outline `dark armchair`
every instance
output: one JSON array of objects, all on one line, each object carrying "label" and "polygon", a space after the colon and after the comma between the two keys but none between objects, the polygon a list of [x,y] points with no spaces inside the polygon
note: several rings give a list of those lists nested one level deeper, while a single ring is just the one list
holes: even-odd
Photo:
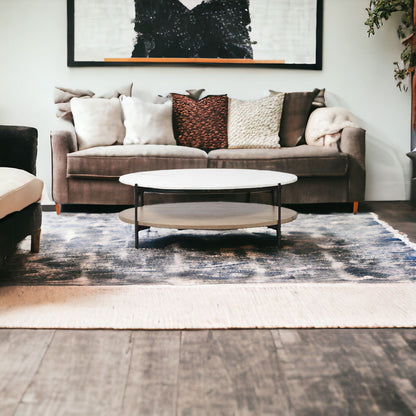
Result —
[{"label": "dark armchair", "polygon": [[38,133],[34,127],[0,126],[0,170],[2,177],[0,187],[3,191],[0,195],[0,247],[0,260],[13,252],[19,242],[27,236],[31,235],[31,252],[38,252],[40,244],[40,233],[42,218],[41,202],[39,202],[43,187],[43,182],[39,179],[26,174],[27,171],[32,175],[36,174],[37,141]]}]

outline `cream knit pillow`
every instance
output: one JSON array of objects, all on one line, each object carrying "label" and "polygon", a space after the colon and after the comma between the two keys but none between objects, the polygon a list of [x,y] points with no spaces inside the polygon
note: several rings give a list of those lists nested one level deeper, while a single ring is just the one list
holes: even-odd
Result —
[{"label": "cream knit pillow", "polygon": [[229,99],[228,138],[228,148],[280,148],[279,140],[280,141],[279,133],[285,93],[280,93],[276,95],[266,97],[261,99],[248,101],[235,99]]}]

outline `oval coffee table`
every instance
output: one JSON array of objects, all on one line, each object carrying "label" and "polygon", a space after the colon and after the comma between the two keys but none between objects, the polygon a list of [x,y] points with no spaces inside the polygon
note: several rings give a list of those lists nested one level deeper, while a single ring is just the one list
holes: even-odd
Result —
[{"label": "oval coffee table", "polygon": [[[281,194],[281,186],[296,182],[297,178],[294,174],[264,170],[242,169],[179,169],[137,172],[121,176],[120,182],[134,187],[135,207],[123,211],[118,215],[121,220],[135,225],[135,248],[139,246],[139,231],[151,227],[182,229],[222,230],[259,227],[268,227],[277,230],[278,247],[281,245],[281,224],[292,221],[297,217],[297,213],[290,209],[282,207]],[[252,191],[270,191],[273,196],[273,205],[244,202],[194,202],[144,205],[144,192],[154,192],[163,193],[172,192],[189,193],[250,192]]]}]

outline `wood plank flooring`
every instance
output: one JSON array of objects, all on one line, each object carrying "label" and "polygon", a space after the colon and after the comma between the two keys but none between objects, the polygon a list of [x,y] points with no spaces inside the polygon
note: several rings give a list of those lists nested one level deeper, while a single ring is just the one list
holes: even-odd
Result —
[{"label": "wood plank flooring", "polygon": [[[229,330],[170,331],[49,330],[11,330],[1,329],[0,334],[0,415],[40,415],[44,416],[73,415],[184,415],[275,415],[304,416],[325,415],[404,416],[416,414],[416,329]],[[393,203],[364,203],[359,209],[378,212],[379,217],[405,233],[416,243],[416,209],[405,202]]]}]

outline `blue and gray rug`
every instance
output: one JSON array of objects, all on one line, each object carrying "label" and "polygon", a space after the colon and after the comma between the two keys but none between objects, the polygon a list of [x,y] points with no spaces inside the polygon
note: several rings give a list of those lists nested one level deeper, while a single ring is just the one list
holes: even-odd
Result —
[{"label": "blue and gray rug", "polygon": [[266,228],[222,232],[152,229],[140,232],[140,250],[134,248],[133,226],[120,221],[117,214],[64,213],[59,216],[51,212],[45,212],[43,218],[41,249],[39,254],[29,254],[30,239],[24,240],[18,251],[0,266],[0,286],[21,285],[115,285],[160,284],[179,285],[219,283],[344,282],[396,282],[416,280],[416,246],[370,213],[350,214],[300,214],[294,222],[283,225],[283,248],[277,249],[275,232]]}]

